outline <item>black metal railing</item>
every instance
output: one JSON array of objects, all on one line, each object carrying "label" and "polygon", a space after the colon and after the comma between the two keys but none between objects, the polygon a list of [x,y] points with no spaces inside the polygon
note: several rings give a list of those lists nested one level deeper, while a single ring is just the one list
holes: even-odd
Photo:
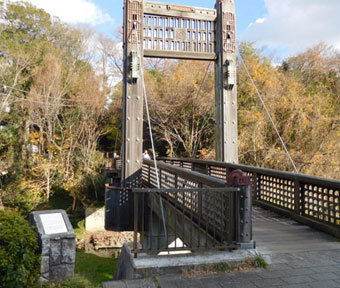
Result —
[{"label": "black metal railing", "polygon": [[250,186],[231,186],[224,181],[210,176],[180,168],[160,162],[158,164],[158,172],[161,186],[158,188],[156,173],[153,161],[143,160],[142,179],[145,188],[131,188],[134,199],[134,253],[146,252],[151,253],[157,253],[161,251],[169,251],[188,250],[193,251],[211,249],[234,249],[242,245],[252,245],[251,224],[251,204],[247,202],[251,197]]},{"label": "black metal railing", "polygon": [[281,171],[227,163],[195,159],[163,158],[159,158],[159,160],[169,164],[206,174],[226,181],[233,170],[240,169],[248,174],[251,178],[253,189],[253,202],[289,216],[297,221],[314,227],[329,233],[340,238],[340,181]]}]

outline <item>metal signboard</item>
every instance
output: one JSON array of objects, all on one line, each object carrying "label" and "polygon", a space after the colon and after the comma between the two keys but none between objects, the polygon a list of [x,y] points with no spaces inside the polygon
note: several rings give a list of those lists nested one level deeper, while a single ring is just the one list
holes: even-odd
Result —
[{"label": "metal signboard", "polygon": [[47,214],[41,214],[39,215],[46,235],[56,234],[61,233],[67,233],[68,231],[65,222],[61,213],[51,213]]}]

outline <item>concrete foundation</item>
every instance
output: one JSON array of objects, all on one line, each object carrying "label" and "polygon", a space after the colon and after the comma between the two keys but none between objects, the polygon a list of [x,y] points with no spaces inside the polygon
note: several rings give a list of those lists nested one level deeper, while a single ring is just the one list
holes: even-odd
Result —
[{"label": "concrete foundation", "polygon": [[86,208],[85,228],[87,232],[88,231],[94,232],[99,231],[105,231],[105,207],[98,207],[96,208]]},{"label": "concrete foundation", "polygon": [[256,249],[242,250],[236,250],[232,252],[215,252],[217,251],[191,254],[179,255],[153,256],[142,254],[138,254],[138,258],[134,258],[134,254],[132,252],[132,243],[126,243],[123,247],[114,277],[114,280],[118,280],[125,279],[129,280],[136,279],[141,279],[147,277],[153,277],[168,274],[173,274],[182,273],[183,269],[189,269],[196,268],[199,266],[222,263],[227,263],[231,265],[243,262],[246,259],[256,257]]}]

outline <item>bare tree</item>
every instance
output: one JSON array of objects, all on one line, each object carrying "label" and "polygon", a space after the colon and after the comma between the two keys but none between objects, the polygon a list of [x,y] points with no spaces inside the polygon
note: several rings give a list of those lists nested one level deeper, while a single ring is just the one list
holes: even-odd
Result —
[{"label": "bare tree", "polygon": [[167,61],[163,66],[163,71],[153,70],[147,74],[146,78],[150,101],[151,115],[154,128],[159,138],[167,142],[169,146],[169,153],[172,157],[174,153],[175,147],[182,146],[188,156],[193,157],[197,155],[198,150],[204,146],[204,136],[213,129],[213,116],[214,98],[212,73],[210,69],[210,65],[204,62],[182,61],[178,63],[171,61]]}]

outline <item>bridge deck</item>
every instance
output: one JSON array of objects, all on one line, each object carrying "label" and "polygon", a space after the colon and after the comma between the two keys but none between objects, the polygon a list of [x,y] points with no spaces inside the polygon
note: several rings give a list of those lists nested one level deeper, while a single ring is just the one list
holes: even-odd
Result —
[{"label": "bridge deck", "polygon": [[335,249],[339,249],[338,253],[340,254],[340,241],[336,241],[334,237],[285,217],[279,215],[275,213],[258,207],[253,207],[253,238],[256,242],[258,251],[263,254],[307,252],[328,250]]},{"label": "bridge deck", "polygon": [[248,287],[252,288],[261,287],[340,287],[340,241],[329,235],[281,216],[277,214],[258,207],[254,207],[253,212],[253,237],[257,243],[257,250],[261,253],[268,259],[271,265],[269,269],[261,269],[251,272],[241,272],[208,276],[199,276],[195,278],[186,278],[176,275],[170,275],[162,276],[157,279],[158,284],[151,280],[120,281],[105,283],[104,287],[157,287],[159,284],[162,288],[177,287],[195,287],[199,288],[222,287]]}]

